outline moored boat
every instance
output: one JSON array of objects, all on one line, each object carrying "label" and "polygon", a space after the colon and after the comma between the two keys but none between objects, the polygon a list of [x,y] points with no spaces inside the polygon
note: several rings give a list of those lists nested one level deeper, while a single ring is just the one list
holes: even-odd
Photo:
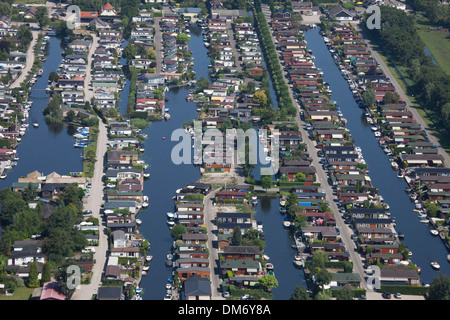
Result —
[{"label": "moored boat", "polygon": [[430,230],[430,233],[435,236],[439,235],[439,232],[438,231],[433,229],[434,230]]},{"label": "moored boat", "polygon": [[440,266],[437,261],[432,261],[430,264],[433,269],[438,270],[440,269]]}]

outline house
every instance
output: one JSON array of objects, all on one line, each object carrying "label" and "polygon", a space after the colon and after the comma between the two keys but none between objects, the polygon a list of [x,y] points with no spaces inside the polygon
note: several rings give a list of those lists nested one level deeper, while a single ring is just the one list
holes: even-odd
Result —
[{"label": "house", "polygon": [[61,291],[61,287],[59,283],[56,281],[45,282],[42,288],[40,299],[41,300],[66,300],[67,298]]},{"label": "house", "polygon": [[211,285],[210,280],[206,279],[200,278],[194,276],[187,279],[183,282],[183,289],[185,300],[211,300],[212,294],[211,289]]},{"label": "house", "polygon": [[338,289],[347,286],[351,286],[355,288],[359,288],[360,287],[361,279],[360,275],[357,273],[343,273],[337,272],[339,273],[334,273],[332,274],[332,278],[329,284],[324,286],[324,289]]},{"label": "house", "polygon": [[98,300],[123,300],[124,298],[122,292],[122,287],[103,287],[103,286],[98,288],[97,299]]},{"label": "house", "polygon": [[341,5],[337,5],[329,10],[329,14],[328,14],[330,18],[333,18],[340,21],[352,21],[354,16],[354,13],[346,9]]},{"label": "house", "polygon": [[261,265],[259,261],[247,260],[219,260],[220,270],[224,278],[234,277],[245,276],[259,275],[263,270]]},{"label": "house", "polygon": [[113,243],[113,247],[116,248],[122,248],[126,247],[127,239],[125,232],[121,230],[117,230],[113,232],[112,233]]},{"label": "house", "polygon": [[114,17],[118,15],[117,11],[113,8],[111,4],[109,2],[103,6],[99,13],[100,16],[107,17]]},{"label": "house", "polygon": [[45,257],[42,251],[42,240],[25,240],[23,241],[14,241],[13,249],[10,255],[8,255],[8,266],[14,266],[27,265],[35,260],[39,263],[45,263]]},{"label": "house", "polygon": [[259,247],[255,246],[226,246],[223,249],[222,257],[223,256],[225,260],[258,260],[261,256],[261,251]]},{"label": "house", "polygon": [[302,234],[306,237],[310,238],[311,240],[312,241],[317,239],[318,240],[325,240],[329,242],[336,242],[337,238],[336,228],[332,227],[322,226],[307,226],[301,228],[302,230]]},{"label": "house", "polygon": [[110,254],[112,257],[116,257],[135,258],[139,258],[139,250],[141,250],[137,247],[125,247],[123,248],[111,248],[110,250]]},{"label": "house", "polygon": [[415,270],[390,269],[380,269],[380,280],[381,284],[394,284],[396,285],[401,284],[413,286],[420,286],[420,277]]}]

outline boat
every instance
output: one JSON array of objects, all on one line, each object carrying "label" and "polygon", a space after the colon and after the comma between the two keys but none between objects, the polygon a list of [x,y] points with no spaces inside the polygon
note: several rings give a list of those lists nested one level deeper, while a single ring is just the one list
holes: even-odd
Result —
[{"label": "boat", "polygon": [[270,260],[270,257],[266,255],[263,255],[264,260]]},{"label": "boat", "polygon": [[140,288],[138,286],[135,290],[136,293],[142,293],[143,289],[144,288]]},{"label": "boat", "polygon": [[75,148],[83,148],[87,147],[87,144],[75,142],[74,145]]},{"label": "boat", "polygon": [[147,275],[146,271],[142,271],[141,275],[142,273],[142,276],[146,276]]},{"label": "boat", "polygon": [[169,283],[167,283],[166,286],[166,290],[171,290],[172,289],[172,285]]},{"label": "boat", "polygon": [[293,257],[295,258],[294,259],[298,261],[299,261],[303,258],[301,256],[297,255]]},{"label": "boat", "polygon": [[144,271],[148,271],[149,270],[149,266],[143,266],[142,269]]},{"label": "boat", "polygon": [[139,219],[134,220],[137,222],[135,223],[139,225],[142,224],[142,221],[143,220]]},{"label": "boat", "polygon": [[143,196],[143,200],[142,207],[144,207],[144,208],[148,207],[149,203],[148,204],[149,199],[148,196]]},{"label": "boat", "polygon": [[447,261],[450,262],[450,254],[448,254],[447,257]]},{"label": "boat", "polygon": [[394,170],[398,170],[399,168],[398,164],[395,162],[391,162],[391,165]]},{"label": "boat", "polygon": [[283,223],[284,227],[290,227],[291,223],[290,221],[284,221]]},{"label": "boat", "polygon": [[7,175],[6,174],[2,174],[1,176],[0,174],[0,179],[6,179]]},{"label": "boat", "polygon": [[432,261],[430,264],[433,269],[438,270],[440,269],[440,266],[437,261]]},{"label": "boat", "polygon": [[294,266],[300,268],[304,266],[304,261],[300,260],[294,260],[293,262]]},{"label": "boat", "polygon": [[172,295],[168,294],[167,293],[164,297],[164,300],[172,300]]},{"label": "boat", "polygon": [[167,212],[167,217],[170,219],[174,218],[174,213],[170,212]]},{"label": "boat", "polygon": [[170,227],[174,226],[175,225],[175,221],[171,220],[168,220],[167,223],[169,226]]},{"label": "boat", "polygon": [[427,219],[424,219],[420,220],[420,223],[429,223],[429,220]]},{"label": "boat", "polygon": [[34,121],[32,125],[34,125],[32,126],[36,128],[39,127],[39,123],[35,122]]},{"label": "boat", "polygon": [[404,178],[404,174],[400,169],[397,174],[397,177],[400,178]]},{"label": "boat", "polygon": [[149,262],[153,259],[153,256],[149,255],[146,256],[146,261]]},{"label": "boat", "polygon": [[150,173],[144,173],[143,176],[146,180],[147,179],[150,177]]},{"label": "boat", "polygon": [[287,209],[286,208],[281,206],[280,209],[280,213],[283,214],[287,212]]},{"label": "boat", "polygon": [[433,229],[434,230],[430,230],[430,233],[435,236],[439,235],[439,232],[438,231]]},{"label": "boat", "polygon": [[274,265],[271,263],[266,263],[265,268],[268,270],[273,270],[274,269]]}]

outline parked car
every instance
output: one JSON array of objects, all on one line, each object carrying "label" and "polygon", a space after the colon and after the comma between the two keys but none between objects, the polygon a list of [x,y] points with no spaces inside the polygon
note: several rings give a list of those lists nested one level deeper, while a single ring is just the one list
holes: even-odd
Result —
[{"label": "parked car", "polygon": [[391,299],[391,293],[389,292],[384,292],[382,295],[383,298],[387,299]]},{"label": "parked car", "polygon": [[397,299],[401,299],[402,297],[401,293],[397,293],[393,296]]}]

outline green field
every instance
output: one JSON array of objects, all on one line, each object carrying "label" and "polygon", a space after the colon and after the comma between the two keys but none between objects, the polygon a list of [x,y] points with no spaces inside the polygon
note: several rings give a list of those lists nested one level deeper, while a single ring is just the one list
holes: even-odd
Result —
[{"label": "green field", "polygon": [[33,288],[21,287],[17,288],[16,288],[13,295],[11,296],[0,296],[0,301],[5,300],[29,300],[34,290]]},{"label": "green field", "polygon": [[446,73],[450,75],[450,32],[444,28],[438,29],[429,25],[425,20],[421,20],[417,19],[418,33],[421,39],[425,44],[435,59]]}]

